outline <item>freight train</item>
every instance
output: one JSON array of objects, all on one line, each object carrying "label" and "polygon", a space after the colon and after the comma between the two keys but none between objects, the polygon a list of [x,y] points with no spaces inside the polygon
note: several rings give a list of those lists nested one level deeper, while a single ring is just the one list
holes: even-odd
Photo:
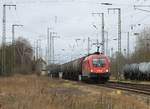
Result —
[{"label": "freight train", "polygon": [[135,64],[137,63],[131,64],[126,64],[123,69],[123,75],[126,80],[135,80],[146,81],[150,81],[150,62],[142,62],[144,63]]},{"label": "freight train", "polygon": [[76,81],[81,80],[85,81],[89,80],[93,80],[99,82],[105,82],[109,80],[110,74],[110,61],[108,57],[98,52],[96,52],[94,53],[84,57],[79,58],[75,60],[65,63],[61,65],[58,65],[57,68],[52,68],[56,70],[53,70],[51,69],[52,72],[49,72],[53,75],[54,74],[55,76],[58,75],[59,72],[62,72],[62,77],[63,79],[76,80]]}]

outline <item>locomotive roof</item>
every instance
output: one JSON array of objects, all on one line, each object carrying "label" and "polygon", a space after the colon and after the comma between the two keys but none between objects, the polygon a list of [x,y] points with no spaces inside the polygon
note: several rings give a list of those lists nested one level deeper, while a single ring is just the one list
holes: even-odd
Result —
[{"label": "locomotive roof", "polygon": [[87,59],[92,58],[106,58],[108,57],[103,54],[93,54],[91,55],[90,55],[86,57]]},{"label": "locomotive roof", "polygon": [[99,52],[95,52],[95,53],[90,54],[86,56],[81,57],[77,59],[67,62],[63,64],[62,65],[70,63],[77,60],[83,60],[87,58],[87,59],[95,57],[107,58],[108,60],[108,57],[103,54]]}]

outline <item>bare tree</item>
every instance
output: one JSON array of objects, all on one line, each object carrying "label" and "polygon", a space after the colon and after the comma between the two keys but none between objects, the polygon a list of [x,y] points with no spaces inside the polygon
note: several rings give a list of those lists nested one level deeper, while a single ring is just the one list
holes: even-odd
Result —
[{"label": "bare tree", "polygon": [[16,40],[15,49],[16,52],[15,57],[16,55],[15,60],[16,66],[19,67],[16,71],[19,70],[19,72],[26,73],[30,71],[31,71],[32,67],[31,69],[32,64],[33,52],[31,44],[25,39],[21,37],[20,37]]},{"label": "bare tree", "polygon": [[150,61],[150,54],[149,56],[150,52],[150,28],[147,28],[143,30],[139,35],[138,37],[137,35],[137,38],[135,50],[133,54],[132,55],[131,59],[130,59],[132,63],[134,62],[139,63],[137,62]]}]

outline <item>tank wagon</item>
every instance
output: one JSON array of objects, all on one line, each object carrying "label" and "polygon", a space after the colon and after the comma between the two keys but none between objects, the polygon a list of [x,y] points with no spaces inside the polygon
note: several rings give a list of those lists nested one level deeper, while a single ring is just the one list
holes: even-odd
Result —
[{"label": "tank wagon", "polygon": [[150,62],[142,62],[144,63],[134,64],[136,63],[132,64],[126,64],[123,69],[123,75],[125,79],[134,80],[146,80],[150,81]]},{"label": "tank wagon", "polygon": [[[109,80],[110,74],[110,61],[108,57],[98,52],[91,54],[87,56],[79,58],[75,60],[65,63],[61,65],[60,66],[60,70],[61,68],[60,72],[62,72],[62,77],[63,79],[76,80],[92,80],[102,82],[100,81],[104,82]],[[58,73],[57,71],[56,73]]]},{"label": "tank wagon", "polygon": [[48,66],[47,65],[48,75],[49,76],[58,78],[59,77],[59,73],[57,73],[61,71],[61,65],[56,64],[52,64]]}]

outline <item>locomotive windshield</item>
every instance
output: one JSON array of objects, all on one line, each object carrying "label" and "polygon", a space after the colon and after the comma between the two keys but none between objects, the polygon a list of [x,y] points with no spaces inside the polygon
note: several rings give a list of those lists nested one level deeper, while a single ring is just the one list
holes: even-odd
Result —
[{"label": "locomotive windshield", "polygon": [[105,59],[93,59],[93,66],[96,67],[104,67],[105,63]]}]

